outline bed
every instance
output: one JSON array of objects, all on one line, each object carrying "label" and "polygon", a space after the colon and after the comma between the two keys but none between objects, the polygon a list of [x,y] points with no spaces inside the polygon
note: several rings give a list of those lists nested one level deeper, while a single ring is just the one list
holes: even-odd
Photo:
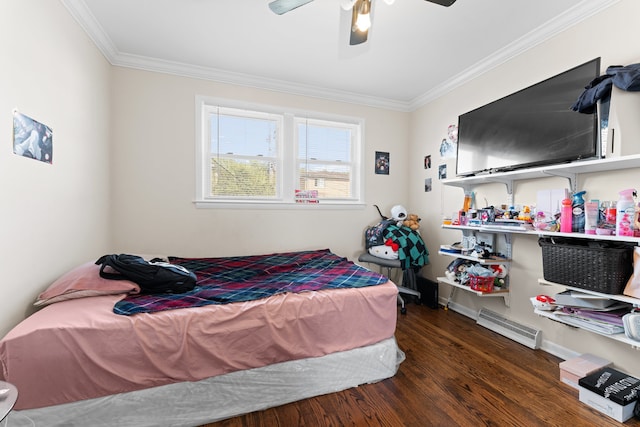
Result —
[{"label": "bed", "polygon": [[[197,267],[198,286],[189,297],[197,303],[187,306],[173,301],[170,296],[139,295],[135,283],[102,279],[91,261],[65,274],[40,295],[37,304],[45,306],[16,326],[0,342],[1,379],[17,386],[20,395],[8,422],[12,426],[90,425],[95,426],[197,426],[233,416],[393,377],[404,356],[394,340],[397,312],[397,287],[384,277],[325,250],[318,250],[242,257],[194,259],[171,257],[170,262]],[[244,283],[241,297],[226,298],[239,282],[252,282],[249,293]],[[214,297],[203,302],[202,289]],[[258,297],[247,297],[258,289]]]}]

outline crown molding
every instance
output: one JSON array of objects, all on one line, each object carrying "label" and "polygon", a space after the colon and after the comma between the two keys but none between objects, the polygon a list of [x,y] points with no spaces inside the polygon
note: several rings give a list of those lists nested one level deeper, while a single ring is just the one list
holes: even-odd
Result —
[{"label": "crown molding", "polygon": [[217,82],[285,93],[343,102],[373,107],[409,112],[409,103],[401,101],[375,97],[362,94],[336,90],[314,86],[293,83],[288,81],[266,78],[248,74],[227,71],[194,65],[127,54],[119,54],[116,58],[110,61],[112,65],[117,66],[162,73]]},{"label": "crown molding", "polygon": [[619,2],[621,0],[584,0],[579,4],[511,43],[504,48],[496,52],[413,100],[409,103],[411,112],[441,97],[468,82],[512,59],[586,19],[606,9]]},{"label": "crown molding", "polygon": [[389,99],[307,85],[297,84],[291,82],[181,63],[121,53],[115,47],[109,37],[90,11],[83,0],[60,0],[98,48],[110,64],[117,66],[169,74],[292,94],[406,112],[411,112],[443,96],[451,91],[489,71],[582,21],[619,2],[621,0],[586,0],[496,52],[423,94],[408,102],[399,100]]},{"label": "crown molding", "polygon": [[61,2],[93,42],[107,60],[111,65],[119,53],[108,36],[102,27],[88,8],[83,0],[61,0]]}]

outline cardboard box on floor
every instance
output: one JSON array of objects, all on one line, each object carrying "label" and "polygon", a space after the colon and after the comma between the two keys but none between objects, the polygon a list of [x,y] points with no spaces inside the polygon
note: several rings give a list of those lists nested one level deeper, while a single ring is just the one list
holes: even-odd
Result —
[{"label": "cardboard box on floor", "polygon": [[607,360],[588,353],[586,353],[579,356],[564,361],[559,364],[560,370],[560,380],[564,383],[578,390],[579,388],[578,382],[580,378],[582,378],[604,367],[611,366],[611,362]]}]

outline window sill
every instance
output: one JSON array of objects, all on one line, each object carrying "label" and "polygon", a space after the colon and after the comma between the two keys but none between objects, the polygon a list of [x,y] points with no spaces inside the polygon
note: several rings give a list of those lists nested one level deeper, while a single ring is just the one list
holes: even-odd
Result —
[{"label": "window sill", "polygon": [[291,209],[316,210],[347,210],[364,209],[367,205],[363,202],[350,202],[322,201],[319,203],[302,203],[275,201],[223,201],[201,200],[197,200],[193,202],[197,209],[250,209],[271,210],[280,209],[287,210]]}]

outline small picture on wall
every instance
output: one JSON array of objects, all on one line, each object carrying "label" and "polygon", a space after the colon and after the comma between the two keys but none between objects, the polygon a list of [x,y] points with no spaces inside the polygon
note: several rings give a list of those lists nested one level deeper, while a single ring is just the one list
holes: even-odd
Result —
[{"label": "small picture on wall", "polygon": [[389,175],[389,166],[390,156],[388,152],[381,152],[375,151],[375,173],[380,174]]},{"label": "small picture on wall", "polygon": [[52,145],[53,141],[51,128],[15,110],[13,112],[13,150],[15,154],[25,157],[31,158],[51,164],[52,162]]},{"label": "small picture on wall", "polygon": [[430,169],[431,167],[431,155],[426,155],[424,159],[424,168],[426,169]]},{"label": "small picture on wall", "polygon": [[425,181],[425,192],[431,192],[432,190],[432,178],[426,178]]},{"label": "small picture on wall", "polygon": [[447,165],[445,164],[441,164],[443,165],[439,165],[438,170],[438,175],[439,179],[446,179],[447,177]]}]

